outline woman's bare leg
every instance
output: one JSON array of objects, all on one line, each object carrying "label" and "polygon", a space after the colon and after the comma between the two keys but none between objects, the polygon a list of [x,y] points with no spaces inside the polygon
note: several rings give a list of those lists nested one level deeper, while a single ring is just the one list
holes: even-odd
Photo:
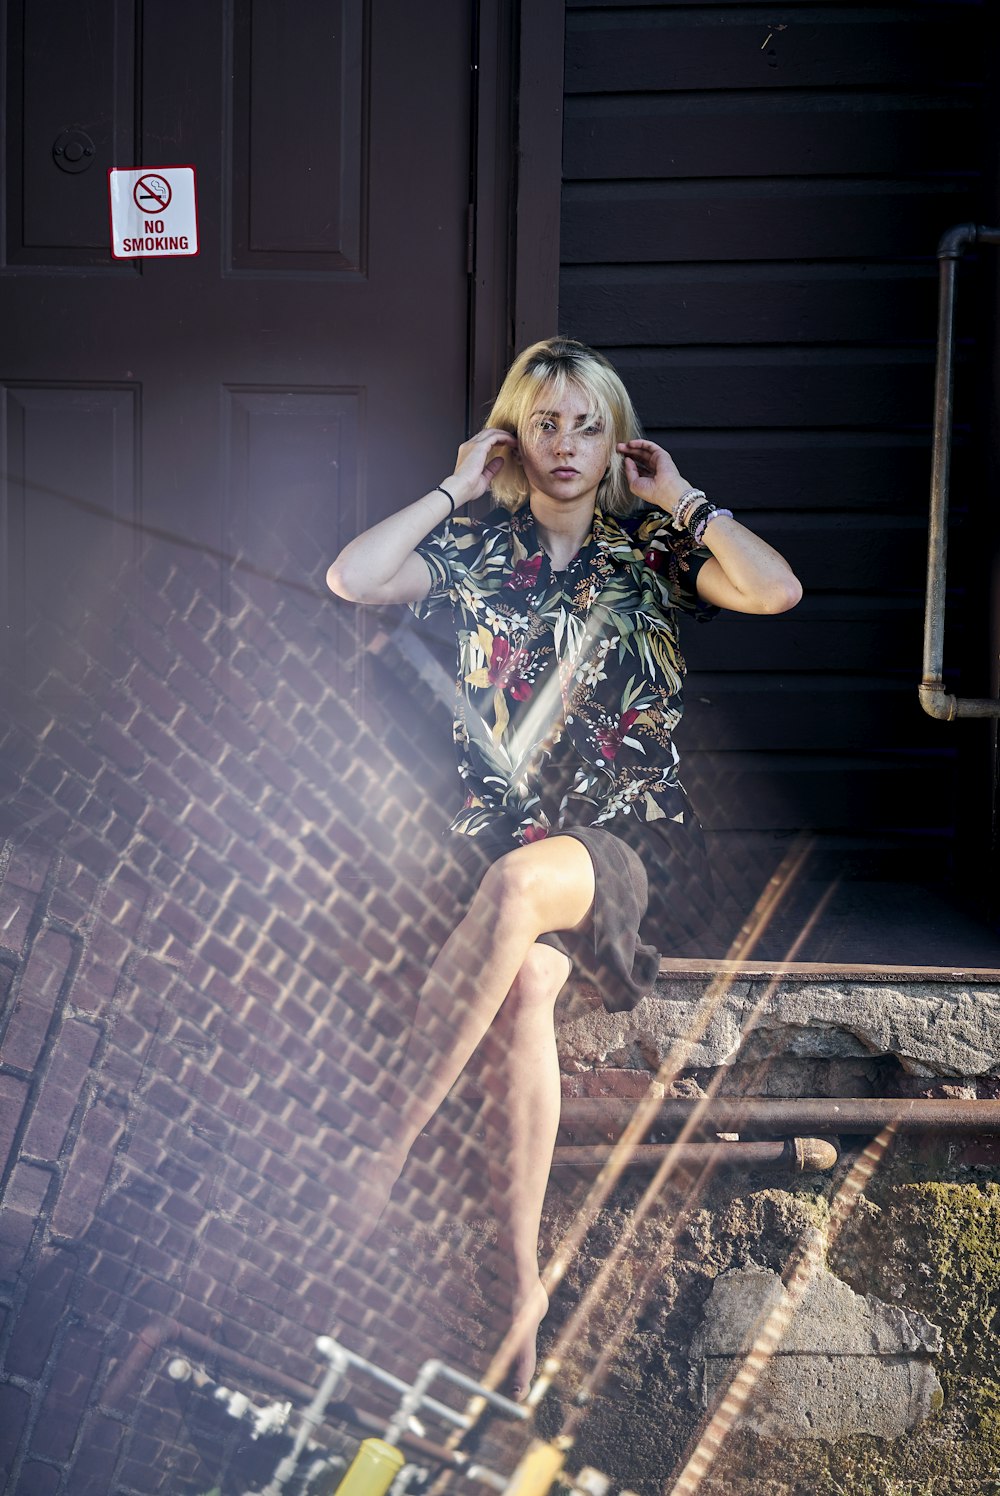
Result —
[{"label": "woman's bare leg", "polygon": [[[497,1198],[499,1280],[504,1311],[514,1317],[520,1315],[523,1337],[510,1369],[508,1388],[516,1399],[525,1396],[535,1370],[535,1344],[538,1327],[549,1306],[538,1272],[538,1233],[560,1113],[560,1079],[554,1029],[554,1002],[571,970],[568,957],[546,944],[535,944],[528,953],[487,1037],[484,1055],[484,1081],[493,1101],[486,1121],[491,1133],[491,1173]],[[503,1140],[499,1150],[493,1142],[495,1128]]]},{"label": "woman's bare leg", "polygon": [[376,1160],[356,1201],[359,1213],[356,1234],[363,1237],[376,1221],[413,1142],[438,1108],[486,1034],[541,932],[579,927],[588,919],[595,891],[593,865],[584,844],[570,836],[557,836],[513,850],[488,868],[468,912],[442,948],[423,986],[399,1080],[391,1146]]}]

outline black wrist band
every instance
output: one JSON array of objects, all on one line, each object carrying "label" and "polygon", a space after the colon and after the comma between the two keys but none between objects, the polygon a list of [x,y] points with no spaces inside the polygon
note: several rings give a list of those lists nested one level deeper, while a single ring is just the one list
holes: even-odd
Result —
[{"label": "black wrist band", "polygon": [[454,513],[455,507],[455,501],[451,494],[441,485],[437,485],[434,491],[439,491],[449,498],[450,505],[449,518]]},{"label": "black wrist band", "polygon": [[700,524],[706,523],[714,515],[717,506],[708,501],[700,502],[690,513],[685,516],[684,527],[693,535]]}]

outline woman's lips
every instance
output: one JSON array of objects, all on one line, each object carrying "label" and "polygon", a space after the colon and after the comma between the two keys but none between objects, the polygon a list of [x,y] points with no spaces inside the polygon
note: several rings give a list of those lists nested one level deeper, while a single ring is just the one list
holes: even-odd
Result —
[{"label": "woman's lips", "polygon": [[577,470],[569,467],[561,467],[553,470],[553,476],[560,477],[570,477],[577,476]]}]

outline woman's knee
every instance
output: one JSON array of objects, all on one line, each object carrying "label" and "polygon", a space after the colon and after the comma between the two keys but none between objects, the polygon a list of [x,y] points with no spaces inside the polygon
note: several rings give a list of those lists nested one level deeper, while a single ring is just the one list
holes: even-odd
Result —
[{"label": "woman's knee", "polygon": [[531,859],[522,858],[517,850],[499,858],[487,868],[477,891],[476,901],[485,906],[492,918],[499,922],[515,922],[529,926],[536,923],[539,910],[540,881]]},{"label": "woman's knee", "polygon": [[520,968],[504,1003],[504,1012],[508,1018],[524,1013],[551,1012],[559,992],[570,975],[572,965],[564,953],[547,944],[537,943],[532,946]]},{"label": "woman's knee", "polygon": [[506,853],[490,866],[484,875],[474,902],[481,918],[487,917],[499,933],[515,930],[533,939],[546,931],[582,928],[589,917],[595,891],[595,875],[590,855],[580,841],[570,836],[559,835]]}]

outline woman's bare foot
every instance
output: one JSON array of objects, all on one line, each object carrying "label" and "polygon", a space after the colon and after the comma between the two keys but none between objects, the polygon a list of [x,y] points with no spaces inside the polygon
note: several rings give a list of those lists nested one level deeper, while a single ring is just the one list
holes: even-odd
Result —
[{"label": "woman's bare foot", "polygon": [[536,1368],[536,1345],[538,1330],[549,1309],[549,1297],[537,1276],[522,1295],[515,1295],[511,1332],[516,1339],[517,1348],[512,1359],[506,1380],[506,1389],[514,1401],[522,1401],[527,1394]]}]

